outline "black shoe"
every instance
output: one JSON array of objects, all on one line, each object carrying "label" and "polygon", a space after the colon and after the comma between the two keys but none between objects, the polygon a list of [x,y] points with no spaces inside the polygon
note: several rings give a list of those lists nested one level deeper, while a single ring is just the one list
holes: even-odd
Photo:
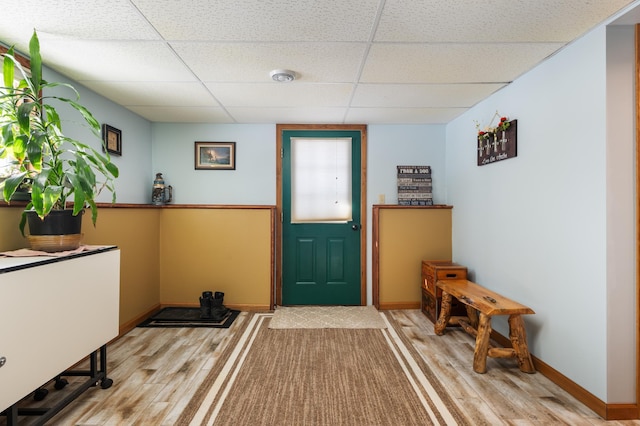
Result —
[{"label": "black shoe", "polygon": [[212,319],[212,302],[213,300],[211,291],[205,291],[199,299],[200,303],[200,319]]},{"label": "black shoe", "polygon": [[216,307],[212,308],[211,315],[212,313],[211,319],[217,322],[219,322],[223,321],[229,312],[229,309],[223,306],[219,307]]},{"label": "black shoe", "polygon": [[224,296],[224,292],[215,292],[214,297],[211,301],[211,310],[212,316],[215,321],[219,321],[223,320],[225,316],[229,313],[229,309],[223,305]]}]

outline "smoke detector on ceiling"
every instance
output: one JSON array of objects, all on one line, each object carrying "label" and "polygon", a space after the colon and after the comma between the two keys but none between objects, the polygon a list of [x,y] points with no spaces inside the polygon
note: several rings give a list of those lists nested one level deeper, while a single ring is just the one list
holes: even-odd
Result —
[{"label": "smoke detector on ceiling", "polygon": [[284,69],[277,69],[270,72],[270,75],[273,80],[279,82],[290,82],[294,80],[297,74],[293,71]]}]

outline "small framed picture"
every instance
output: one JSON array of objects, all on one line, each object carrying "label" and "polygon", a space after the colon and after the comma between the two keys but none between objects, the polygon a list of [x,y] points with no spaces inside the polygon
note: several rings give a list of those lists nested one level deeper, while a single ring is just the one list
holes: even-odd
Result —
[{"label": "small framed picture", "polygon": [[122,131],[106,124],[102,124],[102,134],[104,143],[104,147],[109,154],[122,155]]},{"label": "small framed picture", "polygon": [[195,142],[195,170],[235,170],[236,166],[236,161],[235,142]]}]

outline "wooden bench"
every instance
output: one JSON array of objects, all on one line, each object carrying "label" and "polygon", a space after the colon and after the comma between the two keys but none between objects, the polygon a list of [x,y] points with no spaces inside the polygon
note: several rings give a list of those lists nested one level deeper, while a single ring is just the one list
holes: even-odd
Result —
[{"label": "wooden bench", "polygon": [[[499,358],[516,358],[521,371],[528,373],[536,373],[528,348],[522,314],[534,314],[533,309],[511,300],[468,280],[439,280],[436,284],[442,291],[442,303],[440,315],[434,327],[436,335],[443,335],[447,326],[457,324],[470,334],[476,337],[476,343],[474,353],[473,368],[476,373],[486,373],[486,362],[487,356]],[[490,346],[491,318],[497,315],[509,315],[509,337],[513,348],[498,348]],[[466,306],[467,316],[452,317],[450,314],[452,297],[457,299]]]}]

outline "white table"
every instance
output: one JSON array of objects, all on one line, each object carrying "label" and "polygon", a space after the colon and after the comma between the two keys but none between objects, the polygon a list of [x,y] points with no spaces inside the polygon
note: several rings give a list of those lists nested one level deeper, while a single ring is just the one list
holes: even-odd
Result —
[{"label": "white table", "polygon": [[[119,325],[120,252],[115,245],[61,257],[1,257],[0,263],[0,409],[7,417],[9,425],[16,424],[18,416],[22,414],[16,403],[51,380],[61,375],[88,376],[86,386],[81,387],[77,394],[63,400],[64,405],[49,408],[46,412],[40,413],[42,421],[52,417],[87,388],[100,381],[103,388],[109,387],[111,382],[106,375],[106,343],[118,336]],[[88,356],[91,362],[89,371],[68,371],[77,363]]]}]

